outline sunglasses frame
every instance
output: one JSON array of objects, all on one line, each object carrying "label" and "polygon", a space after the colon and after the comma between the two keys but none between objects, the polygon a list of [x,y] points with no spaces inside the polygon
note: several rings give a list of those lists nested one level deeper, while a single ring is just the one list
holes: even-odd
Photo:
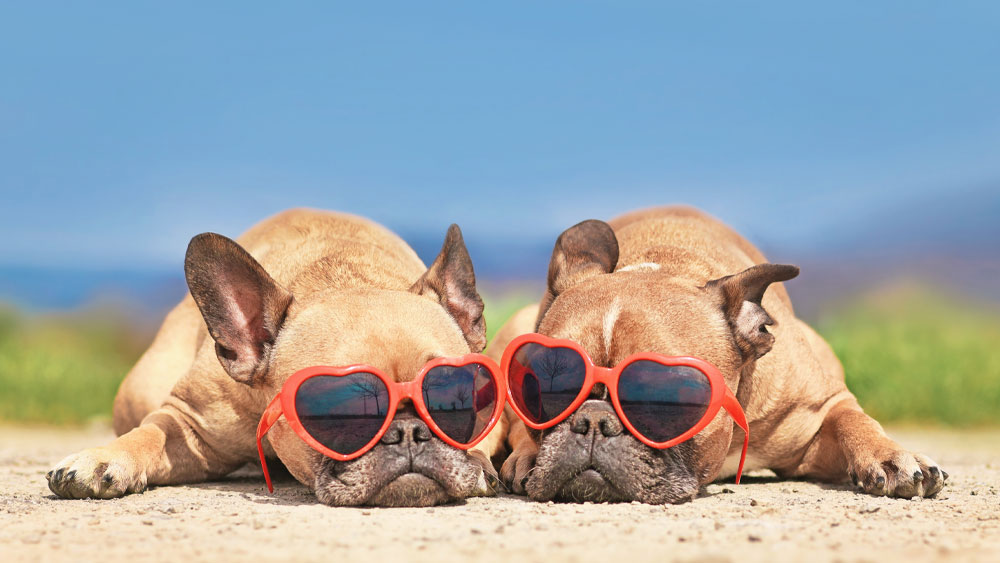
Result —
[{"label": "sunglasses frame", "polygon": [[[740,482],[749,443],[749,428],[742,407],[726,383],[722,374],[713,364],[699,358],[687,356],[668,356],[651,352],[641,352],[630,355],[612,369],[595,365],[587,352],[576,342],[535,333],[527,333],[514,338],[505,349],[500,368],[505,380],[508,396],[508,403],[520,419],[529,427],[536,430],[544,430],[553,427],[567,419],[586,401],[596,383],[603,383],[607,389],[615,412],[623,424],[635,438],[647,446],[658,449],[666,449],[690,439],[702,430],[713,420],[721,408],[725,409],[745,434],[741,458],[736,476],[736,484]],[[646,360],[666,366],[687,366],[698,370],[706,376],[710,384],[711,394],[707,409],[698,422],[679,436],[663,442],[655,442],[637,431],[622,409],[618,393],[618,384],[622,371],[634,362]],[[509,383],[509,369],[514,356],[521,347],[528,343],[538,344],[547,348],[568,348],[577,353],[584,361],[585,375],[579,394],[565,410],[549,421],[539,424],[533,422],[526,417],[514,399],[512,388]]]},{"label": "sunglasses frame", "polygon": [[[261,440],[283,414],[291,428],[307,445],[326,456],[338,461],[348,461],[364,455],[380,441],[393,421],[400,401],[410,399],[422,421],[427,424],[432,433],[447,444],[458,449],[467,450],[475,446],[489,434],[502,416],[507,396],[506,381],[495,362],[483,354],[468,354],[463,356],[435,358],[426,363],[414,379],[407,382],[397,382],[375,367],[363,364],[356,364],[342,367],[324,366],[312,366],[298,370],[286,380],[278,394],[273,398],[261,417],[257,430],[257,442],[258,452],[269,491],[274,492]],[[384,422],[373,438],[364,446],[355,452],[343,454],[330,449],[322,444],[311,435],[302,424],[295,407],[295,398],[300,387],[308,379],[319,376],[342,377],[360,373],[366,373],[376,376],[385,384],[388,394],[388,404]],[[481,364],[490,374],[496,387],[495,405],[488,423],[480,434],[468,443],[460,443],[448,436],[433,420],[424,402],[422,391],[422,384],[427,374],[433,369],[444,366],[463,367],[471,364]]]}]

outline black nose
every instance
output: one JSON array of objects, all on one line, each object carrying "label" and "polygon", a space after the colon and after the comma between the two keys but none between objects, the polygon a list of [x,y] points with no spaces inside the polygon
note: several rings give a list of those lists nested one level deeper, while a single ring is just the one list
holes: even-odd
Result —
[{"label": "black nose", "polygon": [[380,442],[386,445],[404,445],[422,443],[430,440],[432,436],[430,431],[426,424],[421,420],[414,416],[406,414],[398,414],[392,422]]},{"label": "black nose", "polygon": [[620,435],[623,431],[623,427],[610,404],[605,401],[595,400],[589,400],[582,405],[572,416],[570,420],[570,429],[575,433],[586,435],[592,431],[600,430],[601,434],[606,437],[612,437]]}]

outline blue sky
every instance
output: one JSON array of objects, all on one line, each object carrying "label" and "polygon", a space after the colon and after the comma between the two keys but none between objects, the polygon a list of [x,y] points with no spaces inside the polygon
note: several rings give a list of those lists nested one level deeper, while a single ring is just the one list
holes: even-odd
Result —
[{"label": "blue sky", "polygon": [[6,3],[0,13],[0,264],[65,265],[100,268],[179,266],[188,238],[208,229],[234,236],[271,212],[302,205],[350,211],[379,220],[407,237],[442,237],[449,222],[458,222],[470,240],[550,240],[570,223],[658,203],[688,203],[708,209],[760,243],[811,245],[835,236],[860,218],[890,213],[900,202],[922,205],[1000,190],[1000,5],[990,2],[907,2],[839,2],[824,6],[792,2],[738,3],[507,2],[494,8],[475,3],[330,4],[170,3],[157,5]]}]

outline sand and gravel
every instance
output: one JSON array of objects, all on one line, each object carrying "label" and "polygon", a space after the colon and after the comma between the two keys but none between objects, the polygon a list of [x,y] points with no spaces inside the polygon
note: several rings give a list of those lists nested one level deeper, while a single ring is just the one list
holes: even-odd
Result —
[{"label": "sand and gravel", "polygon": [[653,506],[637,504],[541,504],[514,496],[470,500],[456,505],[414,509],[336,508],[319,505],[306,489],[287,477],[277,483],[275,495],[267,493],[258,469],[247,467],[223,481],[187,486],[154,488],[144,493],[110,501],[56,499],[47,488],[44,475],[53,463],[76,450],[108,441],[112,435],[106,427],[75,431],[0,427],[0,561],[200,561],[205,560],[406,561],[600,561],[606,563],[637,563],[641,561],[807,561],[814,563],[825,561],[1000,561],[1000,431],[966,431],[898,430],[889,432],[906,446],[928,454],[950,473],[949,483],[937,498],[918,500],[878,498],[855,493],[848,487],[784,481],[759,475],[738,486],[724,483],[709,485],[700,498],[683,505]]}]

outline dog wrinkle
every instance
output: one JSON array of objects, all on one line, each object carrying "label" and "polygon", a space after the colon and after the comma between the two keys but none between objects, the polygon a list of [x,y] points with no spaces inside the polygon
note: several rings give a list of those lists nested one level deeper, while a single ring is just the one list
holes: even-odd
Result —
[{"label": "dog wrinkle", "polygon": [[421,450],[414,455],[409,449],[405,455],[397,455],[392,452],[375,449],[359,459],[345,462],[323,459],[317,472],[316,487],[317,498],[323,503],[338,506],[373,504],[383,506],[428,506],[452,501],[475,493],[482,468],[464,452],[452,449],[441,443]]}]

